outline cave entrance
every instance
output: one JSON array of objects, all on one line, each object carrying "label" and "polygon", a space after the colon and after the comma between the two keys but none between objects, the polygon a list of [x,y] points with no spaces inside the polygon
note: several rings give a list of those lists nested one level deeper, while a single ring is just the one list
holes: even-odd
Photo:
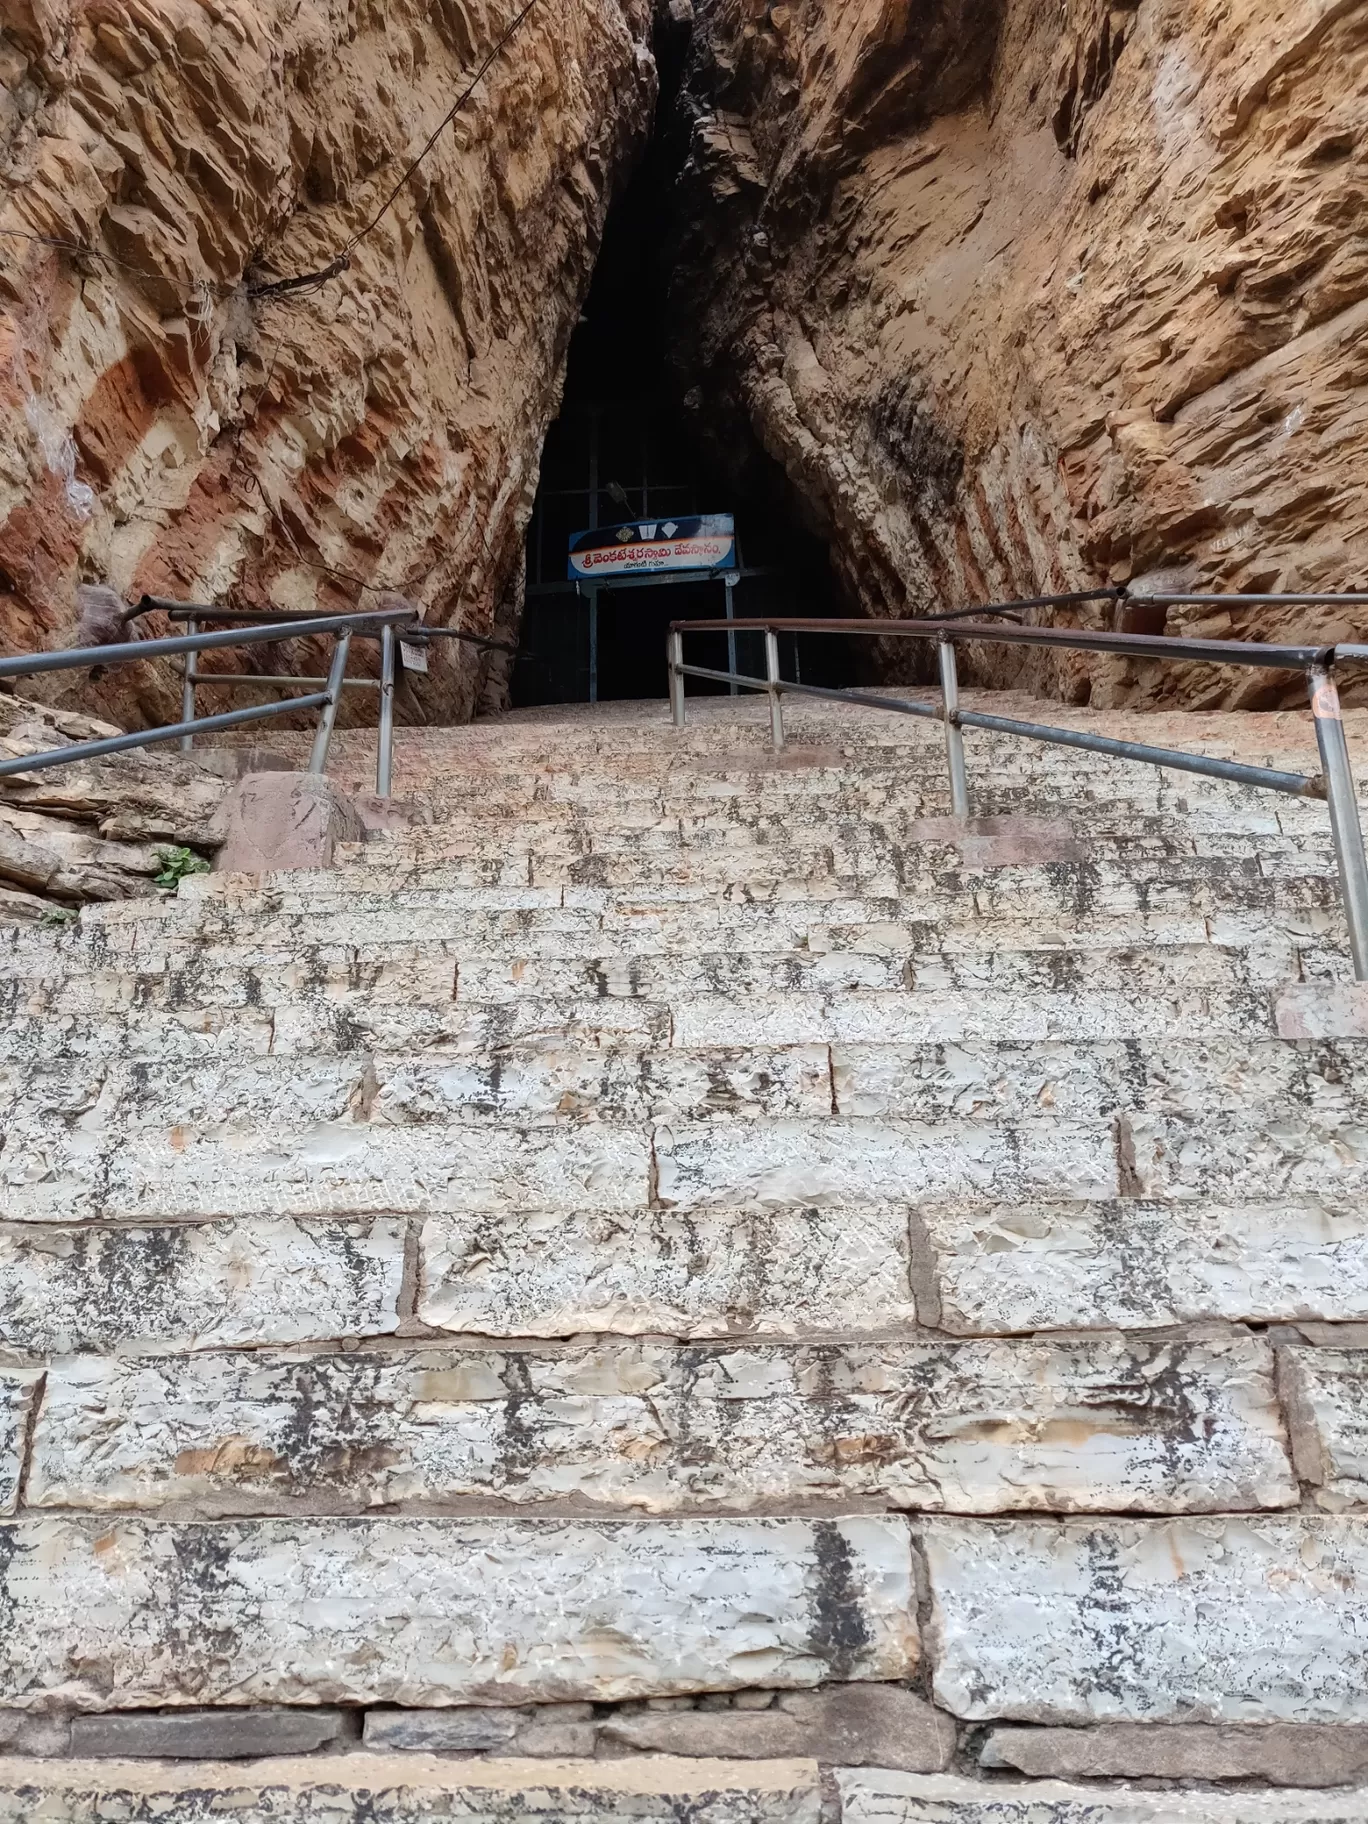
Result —
[{"label": "cave entrance", "polygon": [[[689,428],[694,418],[707,422],[706,400],[685,420],[674,390],[664,322],[668,277],[661,255],[671,162],[657,137],[632,184],[611,210],[585,311],[571,343],[561,414],[548,431],[527,542],[525,609],[511,692],[513,706],[667,697],[666,634],[670,620],[724,616],[725,588],[716,578],[598,589],[596,604],[566,576],[571,534],[635,520],[730,512],[735,518],[740,576],[731,593],[737,618],[767,615],[809,618],[839,614],[825,544],[795,523],[779,471],[751,448],[735,469],[712,459]],[[785,636],[780,639],[782,675],[800,681],[837,686],[854,681],[851,656],[840,636]],[[764,676],[763,635],[736,635],[738,670]],[[727,669],[727,638],[691,641],[688,659],[704,666]],[[694,679],[689,693],[713,694],[729,687]]]}]

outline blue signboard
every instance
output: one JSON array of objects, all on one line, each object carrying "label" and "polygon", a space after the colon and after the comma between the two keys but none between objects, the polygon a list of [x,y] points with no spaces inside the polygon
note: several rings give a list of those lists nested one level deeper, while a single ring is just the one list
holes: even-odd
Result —
[{"label": "blue signboard", "polygon": [[701,577],[733,571],[737,568],[734,518],[729,514],[646,519],[580,532],[570,538],[568,576],[580,582],[611,581],[619,577],[668,572],[697,572]]}]

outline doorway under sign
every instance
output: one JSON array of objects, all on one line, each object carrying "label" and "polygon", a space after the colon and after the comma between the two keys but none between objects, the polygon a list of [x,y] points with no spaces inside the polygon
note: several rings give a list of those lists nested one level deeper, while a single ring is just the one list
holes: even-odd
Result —
[{"label": "doorway under sign", "polygon": [[[729,511],[736,491],[701,460],[668,400],[655,393],[630,398],[569,402],[548,433],[527,547],[526,603],[512,699],[515,706],[666,696],[665,637],[670,620],[719,616],[725,605],[734,617],[831,615],[837,611],[822,543],[777,521],[757,503],[739,503],[736,512],[736,569],[716,575],[642,575],[591,582],[567,576],[570,539],[582,531],[638,519],[660,522]],[[825,637],[784,636],[781,653],[784,675],[835,685],[854,681],[844,642]],[[699,663],[745,671],[762,662],[760,635],[719,636],[710,658],[699,645]]]}]

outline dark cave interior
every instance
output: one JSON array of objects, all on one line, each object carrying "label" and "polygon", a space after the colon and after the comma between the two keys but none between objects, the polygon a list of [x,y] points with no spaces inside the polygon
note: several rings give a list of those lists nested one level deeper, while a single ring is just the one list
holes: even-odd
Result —
[{"label": "dark cave interior", "polygon": [[[645,516],[732,513],[736,523],[740,578],[730,592],[738,619],[769,614],[802,619],[842,614],[824,543],[799,524],[780,471],[755,449],[747,450],[746,483],[739,487],[692,435],[674,388],[666,325],[669,275],[665,245],[674,156],[659,123],[669,115],[678,81],[678,56],[662,55],[662,93],[656,133],[639,170],[610,213],[587,304],[570,347],[562,410],[547,434],[526,552],[526,602],[512,686],[513,707],[592,700],[662,698],[667,694],[665,643],[670,620],[724,616],[728,591],[715,579],[593,591],[596,601],[566,578],[568,542],[573,532]],[[779,642],[782,675],[832,687],[854,682],[853,657],[841,636],[783,634]],[[705,667],[727,668],[726,635],[690,640],[687,658]],[[763,676],[763,637],[736,635],[738,670]],[[725,691],[728,686],[690,679],[690,694]]]}]

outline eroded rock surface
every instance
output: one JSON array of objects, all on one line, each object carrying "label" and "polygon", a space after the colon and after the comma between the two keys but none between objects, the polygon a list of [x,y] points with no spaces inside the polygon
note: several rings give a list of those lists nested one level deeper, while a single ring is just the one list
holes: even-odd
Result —
[{"label": "eroded rock surface", "polygon": [[[0,45],[0,641],[20,650],[72,643],[74,583],[102,576],[130,601],[144,593],[299,610],[353,605],[359,584],[401,587],[439,623],[514,627],[520,604],[521,541],[540,449],[612,190],[644,132],[656,86],[646,0],[552,1],[535,10],[409,183],[403,172],[509,24],[508,10],[481,0],[439,10],[414,3],[368,11],[266,0],[107,0],[71,7],[24,3],[7,9]],[[57,680],[125,721],[174,719],[173,673],[143,666],[112,671],[98,687]],[[487,674],[468,648],[442,641],[412,714],[467,715]],[[394,206],[326,284],[273,295],[259,287],[329,266],[399,186]],[[319,651],[266,652],[260,670],[318,671]]]},{"label": "eroded rock surface", "polygon": [[[876,615],[1168,574],[1218,589],[1357,588],[1364,571],[1368,256],[1361,230],[1368,30],[1361,7],[1308,0],[1167,0],[1141,6],[1084,0],[1045,10],[1024,0],[948,0],[908,9],[864,0],[721,0],[701,12],[680,132],[687,146],[675,283],[676,350],[701,421],[734,447],[740,427],[779,464],[824,532],[850,599]],[[1014,656],[980,657],[980,675],[1014,683],[1026,676],[1074,700],[1268,703],[1295,686],[1268,676],[1068,657],[1020,668]],[[1252,610],[1172,612],[1171,625],[1213,636],[1347,638],[1351,623],[1340,613]]]},{"label": "eroded rock surface", "polygon": [[[0,922],[30,922],[77,903],[150,896],[176,850],[188,848],[201,864],[222,842],[216,819],[226,789],[225,778],[211,766],[161,745],[151,749],[127,751],[0,778]],[[119,727],[69,710],[52,709],[25,698],[0,694],[0,759],[14,760],[121,734]]]}]

